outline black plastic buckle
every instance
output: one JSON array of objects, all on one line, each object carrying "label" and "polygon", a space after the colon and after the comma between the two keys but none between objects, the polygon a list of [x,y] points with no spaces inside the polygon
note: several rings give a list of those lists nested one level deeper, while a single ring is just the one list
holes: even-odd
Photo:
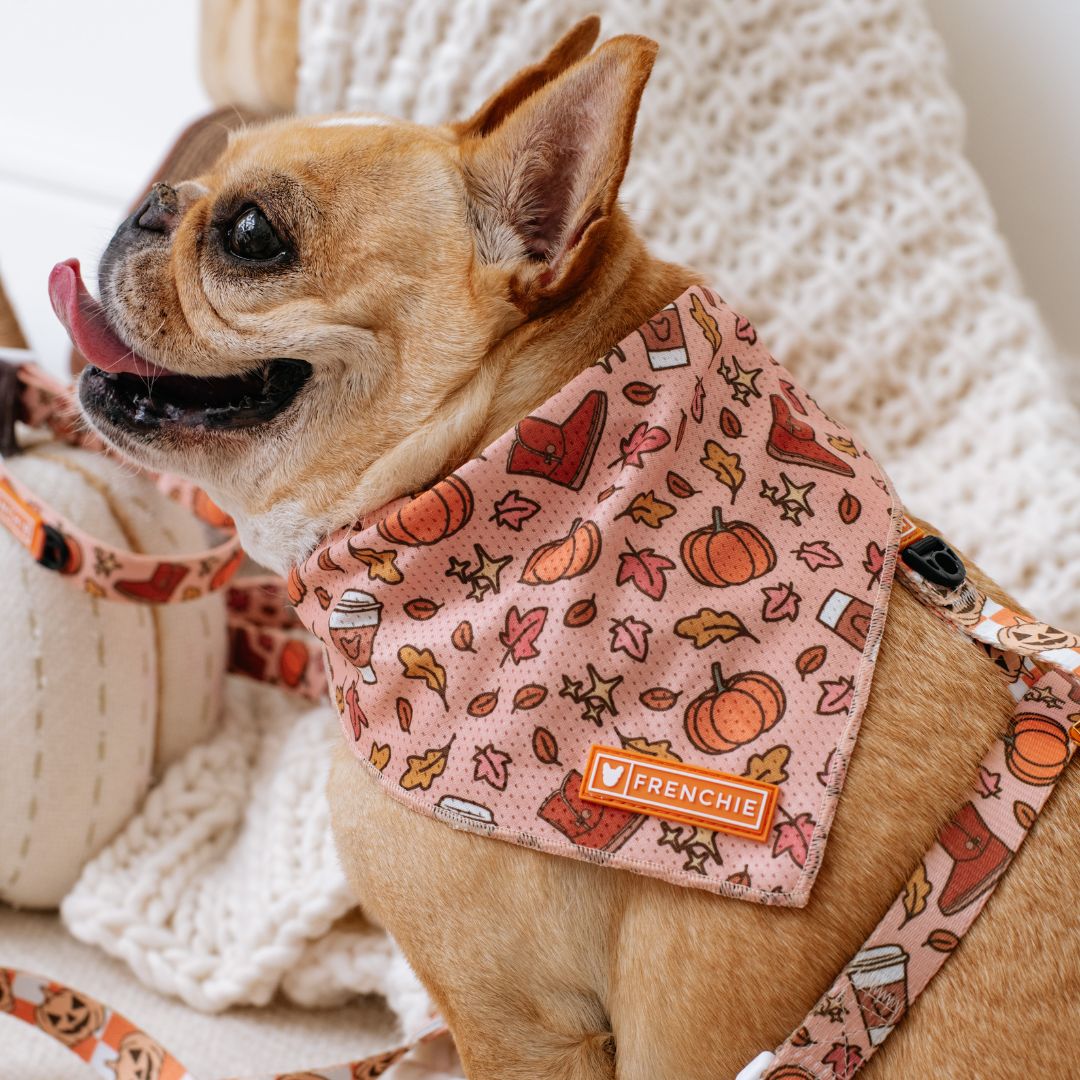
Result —
[{"label": "black plastic buckle", "polygon": [[19,448],[15,431],[16,422],[19,418],[21,403],[22,386],[19,376],[19,365],[6,361],[0,360],[0,457],[8,457],[18,452]]},{"label": "black plastic buckle", "polygon": [[69,546],[63,534],[53,526],[43,525],[43,545],[41,554],[36,561],[47,570],[61,571],[68,563],[70,556]]},{"label": "black plastic buckle", "polygon": [[966,580],[966,570],[962,561],[956,552],[939,537],[935,535],[928,535],[913,543],[904,549],[901,556],[904,562],[928,581],[948,589],[958,588]]}]

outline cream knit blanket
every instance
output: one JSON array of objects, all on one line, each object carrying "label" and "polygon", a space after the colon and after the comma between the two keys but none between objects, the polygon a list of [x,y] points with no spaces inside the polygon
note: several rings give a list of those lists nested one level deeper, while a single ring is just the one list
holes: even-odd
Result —
[{"label": "cream knit blanket", "polygon": [[[828,408],[858,430],[889,468],[911,511],[928,517],[1041,616],[1068,628],[1080,627],[1080,419],[1053,378],[1051,346],[1035,307],[1025,298],[981,184],[961,153],[963,112],[945,78],[942,46],[917,0],[738,0],[700,5],[669,0],[416,0],[304,0],[300,110],[367,109],[433,122],[467,114],[518,67],[532,61],[577,18],[601,7],[607,33],[633,30],[656,38],[663,47],[645,98],[624,202],[658,253],[699,268],[758,324],[767,343]],[[375,932],[326,931],[351,903],[329,842],[323,780],[335,725],[326,709],[301,715],[266,696],[250,699],[233,688],[229,722],[220,736],[175,767],[130,827],[87,870],[63,911],[73,931],[123,957],[146,982],[206,1010],[266,1001],[278,986],[310,1005],[366,990],[385,992],[409,1024],[425,1007],[403,964]]]}]

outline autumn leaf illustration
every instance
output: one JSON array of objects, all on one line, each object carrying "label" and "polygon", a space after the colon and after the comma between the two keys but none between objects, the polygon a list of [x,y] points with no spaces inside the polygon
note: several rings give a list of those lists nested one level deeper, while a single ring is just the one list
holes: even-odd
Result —
[{"label": "autumn leaf illustration", "polygon": [[622,651],[636,661],[643,661],[647,658],[649,646],[648,635],[653,631],[650,625],[631,616],[613,622],[610,631],[612,638],[610,648],[612,652]]},{"label": "autumn leaf illustration", "polygon": [[674,629],[677,636],[691,639],[696,649],[701,649],[718,640],[724,643],[746,636],[755,641],[759,640],[751,634],[737,615],[730,611],[718,612],[710,608],[702,608],[693,616],[684,617],[677,622]]},{"label": "autumn leaf illustration", "polygon": [[774,747],[762,754],[755,754],[750,757],[742,775],[762,782],[774,784],[782,784],[788,777],[786,766],[791,754],[790,746],[781,744]]},{"label": "autumn leaf illustration", "polygon": [[595,595],[576,601],[569,606],[563,618],[564,625],[571,628],[579,628],[589,624],[596,618],[597,608],[595,601]]},{"label": "autumn leaf illustration", "polygon": [[445,668],[438,662],[430,649],[419,650],[415,647],[407,644],[398,651],[398,658],[404,668],[404,677],[423,681],[428,688],[439,695],[447,711],[449,707],[446,695],[447,681]]},{"label": "autumn leaf illustration", "polygon": [[499,527],[505,526],[515,531],[520,531],[524,522],[534,516],[541,509],[540,504],[522,495],[515,489],[510,491],[494,504],[494,512],[490,520],[494,520]]},{"label": "autumn leaf illustration", "polygon": [[629,582],[650,599],[658,601],[665,595],[667,582],[664,574],[676,567],[670,559],[658,554],[652,548],[634,549],[627,539],[628,551],[620,554],[620,562],[616,580],[616,585],[621,586]]},{"label": "autumn leaf illustration", "polygon": [[717,481],[730,489],[733,503],[745,480],[745,473],[741,466],[740,454],[729,452],[713,440],[706,440],[704,447],[704,455],[701,459],[701,464],[715,474]]},{"label": "autumn leaf illustration", "polygon": [[643,406],[651,403],[655,398],[658,387],[644,382],[637,381],[626,384],[623,388],[623,393],[627,400],[636,405]]},{"label": "autumn leaf illustration", "polygon": [[670,740],[649,741],[645,736],[627,737],[616,729],[622,748],[660,760],[680,762],[682,759],[672,748]]},{"label": "autumn leaf illustration", "polygon": [[920,862],[906,882],[902,895],[902,901],[905,912],[905,917],[901,924],[901,927],[924,911],[933,888],[927,877],[925,863]]},{"label": "autumn leaf illustration", "polygon": [[870,576],[869,586],[873,586],[879,579],[884,566],[884,552],[876,542],[871,541],[867,546],[866,557],[863,563],[863,567]]},{"label": "autumn leaf illustration", "polygon": [[735,413],[729,407],[725,406],[721,410],[719,420],[720,428],[723,434],[729,438],[742,438],[743,430],[741,422]]},{"label": "autumn leaf illustration", "polygon": [[938,928],[931,931],[923,943],[924,947],[928,947],[938,952],[950,953],[958,947],[960,939],[954,932],[943,928]]},{"label": "autumn leaf illustration", "polygon": [[358,562],[367,567],[369,580],[377,580],[391,585],[400,583],[403,579],[403,575],[396,565],[397,550],[378,551],[371,548],[354,548],[350,540],[347,545],[351,557]]},{"label": "autumn leaf illustration", "polygon": [[523,686],[515,693],[513,701],[513,711],[522,710],[530,710],[539,706],[547,697],[548,691],[545,686],[538,684],[528,684]]},{"label": "autumn leaf illustration", "polygon": [[713,348],[714,355],[721,346],[723,339],[717,320],[705,308],[696,294],[691,295],[691,316],[701,329],[706,339]]},{"label": "autumn leaf illustration", "polygon": [[467,711],[471,716],[482,718],[491,714],[498,704],[499,690],[483,692],[474,696],[467,706]]},{"label": "autumn leaf illustration", "polygon": [[670,440],[667,431],[659,427],[650,427],[645,421],[634,427],[627,437],[620,441],[620,456],[612,462],[609,467],[621,466],[620,468],[630,467],[643,468],[644,464],[642,458],[643,454],[656,451],[667,445]]},{"label": "autumn leaf illustration", "polygon": [[440,609],[442,605],[426,597],[417,597],[404,604],[403,608],[406,615],[415,620],[425,621],[433,617]]},{"label": "autumn leaf illustration", "polygon": [[360,706],[358,698],[357,686],[354,682],[345,694],[344,700],[348,710],[351,727],[354,739],[359,740],[362,728],[366,728],[369,723],[367,718]]},{"label": "autumn leaf illustration", "polygon": [[787,853],[800,868],[804,867],[808,856],[810,843],[816,824],[809,813],[804,812],[791,819],[781,822],[774,827],[776,835],[772,853],[774,858]]},{"label": "autumn leaf illustration", "polygon": [[369,755],[369,760],[372,765],[381,772],[385,770],[391,759],[391,748],[389,744],[382,746],[373,741]]},{"label": "autumn leaf illustration", "polygon": [[539,650],[536,646],[536,640],[544,627],[548,612],[547,607],[539,607],[529,610],[523,617],[515,606],[508,610],[504,632],[499,635],[499,640],[506,650],[500,664],[500,668],[508,658],[513,660],[515,666],[523,660],[534,658],[539,655]]},{"label": "autumn leaf illustration", "polygon": [[811,572],[824,568],[837,568],[843,565],[842,561],[839,556],[826,541],[820,540],[819,541],[807,542],[802,543],[797,550],[793,552],[799,560],[803,561]]},{"label": "autumn leaf illustration", "polygon": [[650,528],[659,529],[665,519],[675,514],[676,510],[674,506],[656,498],[654,491],[650,490],[646,493],[642,493],[636,496],[629,505],[619,516],[629,516],[634,522],[643,524]]},{"label": "autumn leaf illustration", "polygon": [[984,766],[979,767],[979,795],[983,798],[999,798],[1002,789],[1001,774],[992,772]]},{"label": "autumn leaf illustration", "polygon": [[863,1054],[858,1046],[845,1043],[833,1043],[831,1050],[822,1059],[822,1063],[831,1067],[833,1080],[851,1080],[862,1065],[864,1060]]},{"label": "autumn leaf illustration", "polygon": [[513,761],[510,755],[489,743],[483,747],[477,747],[472,759],[475,764],[474,780],[483,781],[499,791],[505,790],[508,780],[508,773],[507,766]]},{"label": "autumn leaf illustration", "polygon": [[695,422],[701,423],[704,411],[704,403],[706,399],[706,395],[703,383],[700,377],[697,378],[691,406],[691,415]]},{"label": "autumn leaf illustration", "polygon": [[825,680],[818,683],[822,691],[817,707],[817,712],[822,715],[831,715],[844,712],[850,709],[853,695],[853,680],[848,677],[842,677],[836,680]]},{"label": "autumn leaf illustration", "polygon": [[794,621],[798,616],[802,597],[795,592],[793,583],[782,583],[774,586],[763,587],[761,591],[765,597],[761,615],[763,620],[773,622],[788,619]]},{"label": "autumn leaf illustration", "polygon": [[680,423],[678,428],[674,447],[676,451],[680,450],[685,434],[688,418],[686,412],[681,410]]},{"label": "autumn leaf illustration", "polygon": [[319,568],[325,571],[344,572],[342,567],[335,563],[332,557],[330,547],[324,547],[320,552],[317,560],[317,564]]},{"label": "autumn leaf illustration", "polygon": [[1037,811],[1029,804],[1020,800],[1016,800],[1013,804],[1014,817],[1021,828],[1028,830],[1033,826],[1037,818]]},{"label": "autumn leaf illustration", "polygon": [[828,435],[827,439],[831,446],[837,451],[853,457],[858,457],[858,451],[852,440],[848,438],[834,435]]},{"label": "autumn leaf illustration", "polygon": [[405,733],[409,733],[411,728],[413,716],[413,709],[411,704],[408,699],[401,697],[397,697],[395,709],[398,719],[400,729]]},{"label": "autumn leaf illustration", "polygon": [[401,787],[407,790],[421,789],[425,791],[429,790],[436,779],[443,774],[447,765],[449,755],[456,735],[445,746],[427,750],[423,755],[407,755],[407,769],[399,781]]},{"label": "autumn leaf illustration", "polygon": [[801,679],[805,680],[806,676],[814,673],[822,667],[827,658],[827,647],[823,644],[809,647],[801,652],[796,661],[796,667]]},{"label": "autumn leaf illustration", "polygon": [[558,757],[558,746],[557,739],[551,731],[544,727],[539,726],[534,729],[532,744],[534,755],[542,764],[561,764]]},{"label": "autumn leaf illustration", "polygon": [[678,473],[673,471],[669,471],[666,476],[666,486],[671,495],[679,499],[686,499],[698,493],[698,491],[682,476]]},{"label": "autumn leaf illustration", "polygon": [[677,702],[682,692],[659,686],[645,690],[638,698],[645,707],[655,711],[666,711],[671,709]]}]

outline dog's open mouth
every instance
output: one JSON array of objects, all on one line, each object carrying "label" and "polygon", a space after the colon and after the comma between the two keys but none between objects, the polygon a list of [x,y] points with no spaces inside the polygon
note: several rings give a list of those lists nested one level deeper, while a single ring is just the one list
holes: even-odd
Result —
[{"label": "dog's open mouth", "polygon": [[230,430],[250,427],[267,422],[289,406],[312,373],[310,364],[296,359],[271,359],[243,374],[219,377],[199,377],[176,373],[152,363],[133,352],[109,327],[100,304],[90,295],[82,281],[77,260],[69,260],[54,267],[49,281],[52,304],[75,345],[91,365],[84,371],[80,385],[80,399],[91,414],[130,430],[147,432],[168,427],[211,430]]}]

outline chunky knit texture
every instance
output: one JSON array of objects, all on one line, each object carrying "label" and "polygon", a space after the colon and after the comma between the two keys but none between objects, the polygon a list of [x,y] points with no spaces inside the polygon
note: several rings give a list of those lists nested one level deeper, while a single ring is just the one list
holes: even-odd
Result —
[{"label": "chunky knit texture", "polygon": [[62,906],[63,921],[75,936],[125,961],[145,984],[209,1013],[240,1005],[267,1005],[280,988],[291,1000],[308,1007],[338,1005],[360,993],[384,995],[408,1034],[427,1024],[431,1007],[425,992],[387,936],[355,915],[340,923],[355,903],[333,848],[325,790],[330,751],[340,737],[334,713],[326,707],[313,710],[278,689],[230,676],[222,731],[171,767],[126,828],[88,866]]},{"label": "chunky knit texture", "polygon": [[645,95],[623,201],[657,254],[696,267],[757,325],[767,347],[833,412],[858,432],[890,472],[910,511],[928,518],[1039,616],[1070,628],[1080,623],[1080,417],[1054,379],[1052,346],[1036,309],[1025,297],[983,186],[962,154],[963,110],[946,79],[944,50],[919,0],[730,0],[721,4],[687,4],[666,0],[489,0],[398,3],[393,0],[304,0],[298,102],[301,111],[372,110],[430,124],[466,115],[517,68],[533,60],[578,18],[599,10],[606,35],[632,31],[656,38],[662,49]]}]

